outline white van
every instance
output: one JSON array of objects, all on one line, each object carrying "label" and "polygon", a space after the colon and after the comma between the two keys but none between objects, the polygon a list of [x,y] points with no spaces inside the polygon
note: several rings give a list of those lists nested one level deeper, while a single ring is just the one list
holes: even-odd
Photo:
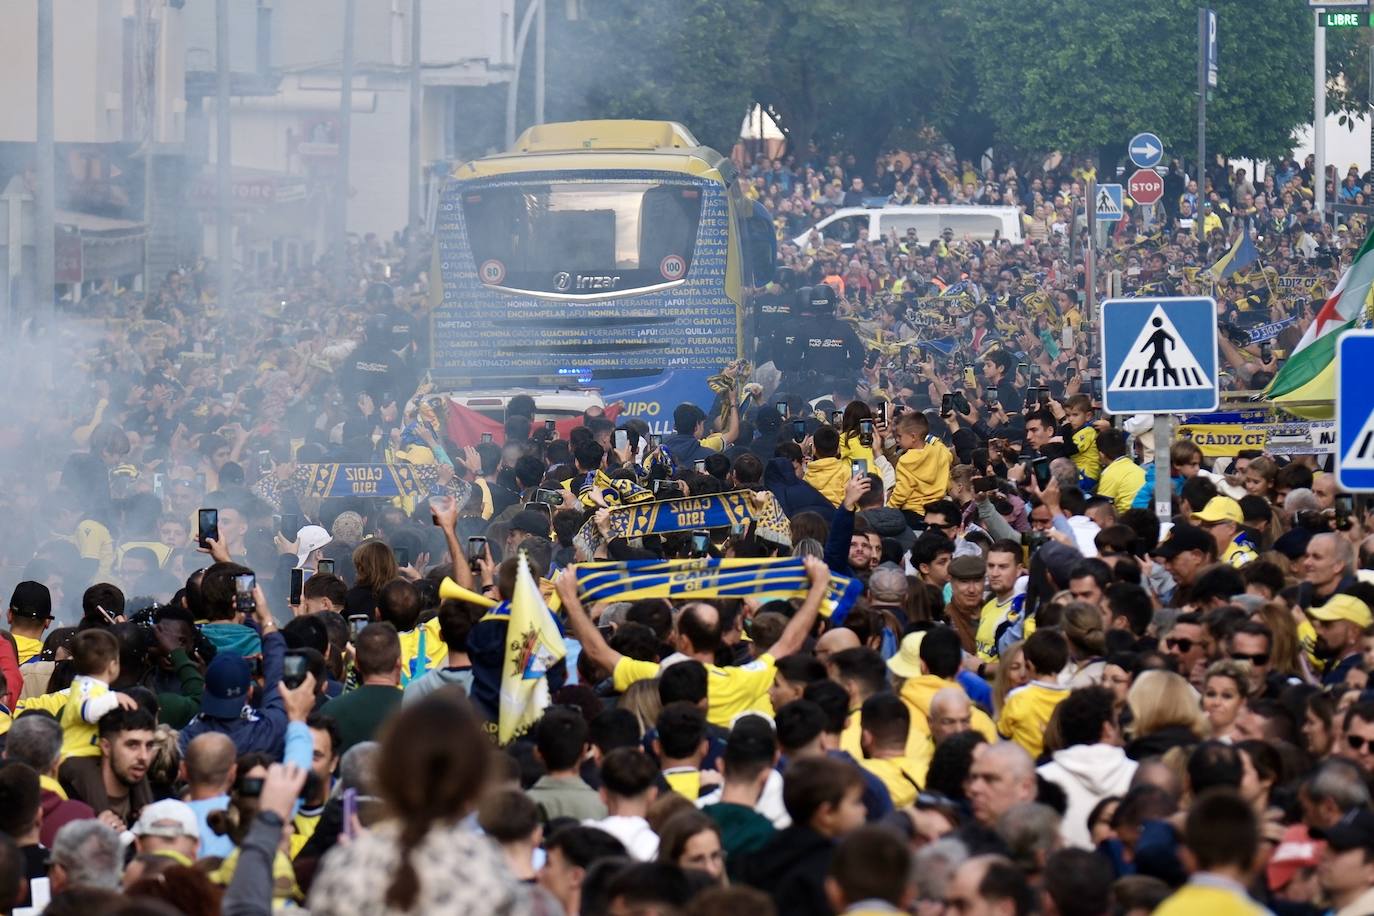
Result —
[{"label": "white van", "polygon": [[[1023,241],[1022,222],[1019,208],[1012,206],[917,205],[876,208],[841,208],[815,225],[824,239],[839,241],[845,249],[853,246],[860,229],[868,229],[867,238],[887,237],[894,231],[899,238],[906,238],[908,228],[915,228],[919,242],[927,244],[939,237],[946,228],[952,230],[955,240],[967,236],[985,242],[993,240],[994,236],[1018,244]],[[792,241],[800,247],[804,247],[811,233],[810,228]]]},{"label": "white van", "polygon": [[487,391],[445,392],[441,396],[497,422],[504,422],[507,403],[517,395],[528,395],[535,400],[535,416],[531,418],[538,424],[550,419],[557,421],[580,416],[590,407],[599,407],[604,410],[605,404],[600,392],[596,390],[512,388],[498,391]]}]

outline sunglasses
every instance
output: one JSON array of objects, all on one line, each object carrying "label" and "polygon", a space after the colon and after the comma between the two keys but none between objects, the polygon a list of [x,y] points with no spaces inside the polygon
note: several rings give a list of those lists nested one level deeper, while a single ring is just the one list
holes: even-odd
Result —
[{"label": "sunglasses", "polygon": [[1261,667],[1267,665],[1270,659],[1269,653],[1264,653],[1248,654],[1232,652],[1229,656],[1232,660],[1248,662],[1256,666]]},{"label": "sunglasses", "polygon": [[1374,750],[1374,739],[1369,739],[1356,735],[1346,735],[1346,742],[1353,751],[1360,752],[1368,743]]},{"label": "sunglasses", "polygon": [[1189,638],[1165,638],[1165,646],[1171,649],[1176,649],[1181,653],[1188,653],[1194,647],[1194,641]]}]

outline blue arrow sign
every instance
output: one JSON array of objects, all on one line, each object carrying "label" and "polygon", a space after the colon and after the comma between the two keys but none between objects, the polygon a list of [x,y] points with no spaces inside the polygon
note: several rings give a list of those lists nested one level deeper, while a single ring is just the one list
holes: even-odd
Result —
[{"label": "blue arrow sign", "polygon": [[1097,185],[1095,204],[1095,218],[1100,221],[1119,221],[1124,217],[1123,196],[1123,188],[1121,184],[1112,183]]},{"label": "blue arrow sign", "polygon": [[1142,132],[1133,137],[1128,146],[1128,153],[1131,160],[1138,168],[1152,168],[1160,162],[1164,151],[1162,143],[1158,136],[1149,132]]},{"label": "blue arrow sign", "polygon": [[1115,414],[1215,411],[1218,403],[1218,373],[1216,303],[1211,297],[1153,297],[1107,300],[1102,304],[1103,402],[1105,411]]},{"label": "blue arrow sign", "polygon": [[1345,490],[1359,492],[1374,492],[1374,387],[1369,384],[1369,367],[1374,359],[1374,329],[1346,331],[1337,342],[1336,413],[1338,438],[1336,471],[1338,485]]}]

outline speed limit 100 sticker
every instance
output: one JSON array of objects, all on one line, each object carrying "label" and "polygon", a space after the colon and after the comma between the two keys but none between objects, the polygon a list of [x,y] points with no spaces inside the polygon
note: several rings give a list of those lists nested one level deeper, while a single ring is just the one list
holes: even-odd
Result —
[{"label": "speed limit 100 sticker", "polygon": [[686,269],[685,259],[679,255],[674,254],[664,257],[660,264],[660,271],[662,276],[667,280],[679,280],[685,275]]},{"label": "speed limit 100 sticker", "polygon": [[506,271],[504,264],[500,261],[495,259],[490,259],[485,261],[480,265],[479,272],[480,277],[483,283],[491,285],[499,284],[505,279]]}]

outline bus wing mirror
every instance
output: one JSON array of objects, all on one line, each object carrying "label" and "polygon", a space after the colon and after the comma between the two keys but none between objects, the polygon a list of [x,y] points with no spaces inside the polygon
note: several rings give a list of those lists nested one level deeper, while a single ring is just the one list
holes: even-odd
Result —
[{"label": "bus wing mirror", "polygon": [[748,257],[752,272],[754,286],[761,286],[769,282],[776,274],[776,240],[772,222],[756,213],[749,216],[745,222]]}]

